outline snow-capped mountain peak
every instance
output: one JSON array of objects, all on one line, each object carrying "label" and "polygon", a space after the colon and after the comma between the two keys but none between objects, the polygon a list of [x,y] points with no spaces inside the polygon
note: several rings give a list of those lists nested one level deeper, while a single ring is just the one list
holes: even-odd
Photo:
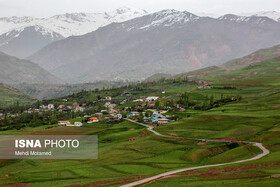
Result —
[{"label": "snow-capped mountain peak", "polygon": [[217,19],[221,20],[225,20],[235,22],[239,22],[237,23],[243,22],[247,22],[251,24],[258,25],[274,22],[275,22],[275,21],[268,17],[264,16],[253,16],[255,15],[249,16],[241,16],[232,14],[229,14],[222,16]]},{"label": "snow-capped mountain peak", "polygon": [[247,16],[248,18],[248,16],[259,17],[267,17],[274,20],[278,22],[280,22],[280,12],[272,11],[263,11],[261,12],[246,13],[242,13],[239,15],[243,16]]},{"label": "snow-capped mountain peak", "polygon": [[162,26],[166,27],[176,25],[183,24],[187,22],[194,21],[200,18],[194,14],[191,13],[186,11],[179,11],[172,9],[166,9],[168,10],[163,10],[146,16],[146,19],[142,20],[140,20],[141,22],[142,23],[136,22],[136,26],[135,24],[130,26],[130,28],[127,28],[127,31],[129,31],[133,29],[146,29]]},{"label": "snow-capped mountain peak", "polygon": [[82,35],[96,30],[100,27],[107,25],[114,22],[122,22],[138,17],[146,15],[148,13],[144,10],[140,10],[126,7],[123,7],[111,12],[99,13],[68,13],[60,15],[56,15],[49,18],[41,18],[43,19],[28,17],[10,17],[0,18],[0,35],[23,27],[28,27],[37,25],[48,29],[48,30],[66,37],[74,35]]}]

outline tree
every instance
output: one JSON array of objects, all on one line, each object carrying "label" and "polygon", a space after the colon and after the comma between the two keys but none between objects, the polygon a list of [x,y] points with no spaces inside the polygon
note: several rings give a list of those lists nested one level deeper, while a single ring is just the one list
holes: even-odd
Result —
[{"label": "tree", "polygon": [[155,103],[155,108],[158,109],[160,105],[160,102],[157,100]]},{"label": "tree", "polygon": [[214,103],[214,99],[213,94],[210,98],[210,105],[212,106]]},{"label": "tree", "polygon": [[139,117],[139,121],[142,122],[144,118],[144,116],[142,112],[140,112]]}]

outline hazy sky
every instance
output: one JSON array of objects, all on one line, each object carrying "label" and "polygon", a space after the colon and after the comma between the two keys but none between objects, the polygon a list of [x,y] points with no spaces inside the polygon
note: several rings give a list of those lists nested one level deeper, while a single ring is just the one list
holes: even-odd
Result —
[{"label": "hazy sky", "polygon": [[150,12],[153,12],[164,9],[169,9],[186,10],[194,13],[201,12],[214,13],[218,14],[246,12],[265,11],[269,11],[274,10],[280,12],[280,0],[0,0],[0,17],[11,16],[24,16],[47,17],[58,14],[77,12],[98,12],[111,11],[120,7],[126,6],[140,9],[144,9]]}]

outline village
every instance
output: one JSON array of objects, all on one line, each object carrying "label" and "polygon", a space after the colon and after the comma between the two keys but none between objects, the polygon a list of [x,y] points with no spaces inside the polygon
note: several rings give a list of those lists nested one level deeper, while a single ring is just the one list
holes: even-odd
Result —
[{"label": "village", "polygon": [[[206,101],[212,105],[213,105],[213,101],[207,97],[203,100],[196,100],[196,98],[188,94],[181,94],[174,98],[170,98],[170,95],[160,87],[155,95],[142,95],[137,94],[137,86],[133,86],[128,89],[119,88],[108,94],[106,90],[101,91],[91,91],[94,95],[93,99],[81,98],[75,94],[65,97],[59,99],[38,101],[34,104],[24,109],[13,111],[15,112],[0,113],[0,121],[11,119],[10,123],[16,125],[18,129],[25,127],[25,123],[33,124],[32,126],[48,125],[69,126],[73,126],[80,127],[85,125],[88,126],[93,126],[96,124],[112,124],[120,122],[125,119],[129,119],[135,121],[145,124],[157,126],[174,122],[179,120],[181,113],[190,110],[201,110]],[[212,89],[210,83],[204,80],[193,81],[191,80],[184,79],[177,82],[186,81],[184,84],[193,84],[195,90]]]},{"label": "village", "polygon": [[[131,107],[126,107],[119,109],[116,104],[111,103],[112,99],[110,96],[106,96],[104,99],[100,99],[101,102],[105,102],[104,107],[106,108],[96,113],[89,115],[85,115],[82,117],[78,117],[84,119],[81,121],[76,121],[72,123],[69,121],[58,121],[58,126],[81,126],[86,123],[87,124],[92,124],[102,122],[114,122],[122,120],[126,118],[140,122],[146,124],[154,125],[158,125],[170,123],[175,121],[175,115],[163,115],[169,111],[167,110],[161,110],[156,108],[155,102],[161,98],[154,96],[149,96],[145,98],[141,98],[131,101],[139,104],[137,110],[132,111]],[[85,112],[86,107],[75,106],[74,109],[75,112]],[[71,106],[65,106],[60,105],[57,109],[59,109],[59,111],[63,111],[64,108],[70,108]],[[47,107],[48,110],[54,110],[53,104],[49,104],[51,108]],[[130,99],[126,99],[119,104],[123,104]],[[179,107],[178,109],[181,111],[185,111],[184,108]],[[143,108],[147,108],[144,111]]]}]

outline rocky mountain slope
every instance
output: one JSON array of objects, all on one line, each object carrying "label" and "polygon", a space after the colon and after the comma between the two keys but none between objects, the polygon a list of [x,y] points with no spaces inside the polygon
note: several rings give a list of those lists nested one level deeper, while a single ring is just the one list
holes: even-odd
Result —
[{"label": "rocky mountain slope", "polygon": [[49,84],[62,83],[62,81],[61,81],[48,72],[42,68],[38,66],[38,65],[26,60],[21,60],[15,57],[10,56],[0,52],[0,83],[10,84],[31,83]]},{"label": "rocky mountain slope", "polygon": [[137,80],[146,78],[156,73],[165,73],[176,74],[214,65],[219,65],[226,61],[245,55],[262,48],[266,48],[280,43],[280,24],[272,19],[265,17],[247,17],[232,15],[225,15],[217,19],[206,17],[200,17],[186,11],[182,12],[174,10],[165,10],[151,14],[121,23],[115,23],[101,28],[91,33],[81,36],[70,37],[53,43],[47,46],[29,58],[36,63],[45,68],[65,81],[76,82],[87,82],[95,80],[114,79],[124,79]]},{"label": "rocky mountain slope", "polygon": [[4,52],[8,54],[22,58],[29,56],[38,50],[50,43],[70,36],[77,35],[82,35],[93,31],[101,27],[109,24],[115,22],[121,22],[125,21],[141,16],[148,14],[145,10],[139,10],[131,8],[124,7],[116,10],[112,12],[98,13],[79,13],[65,14],[53,16],[49,18],[16,17],[10,17],[0,18],[0,51]]},{"label": "rocky mountain slope", "polygon": [[22,28],[16,29],[2,35],[0,35],[0,51],[4,52],[4,53],[19,57],[20,58],[24,58],[31,55],[38,50],[54,41],[56,41],[64,38],[64,37],[57,33],[49,31],[43,27],[36,25],[37,26],[33,26]]},{"label": "rocky mountain slope", "polygon": [[259,83],[263,84],[265,82],[268,84],[274,82],[278,80],[279,82],[280,62],[280,45],[278,45],[273,47],[259,50],[249,55],[245,56],[241,58],[235,59],[225,63],[219,66],[213,66],[205,68],[175,76],[176,77],[183,77],[187,76],[191,79],[202,79],[213,80],[211,79],[219,80],[219,76],[221,81],[237,81],[241,79],[256,79],[250,83]]}]

